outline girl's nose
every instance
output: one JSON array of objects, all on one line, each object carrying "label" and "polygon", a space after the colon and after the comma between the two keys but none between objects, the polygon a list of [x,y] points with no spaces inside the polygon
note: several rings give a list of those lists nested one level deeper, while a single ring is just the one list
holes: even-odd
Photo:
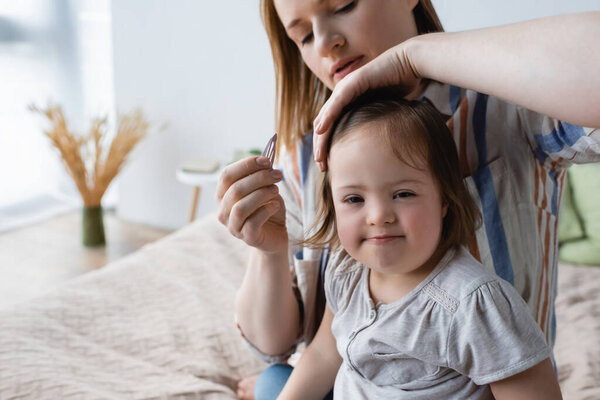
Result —
[{"label": "girl's nose", "polygon": [[367,224],[375,226],[381,226],[387,224],[391,224],[396,222],[396,216],[393,209],[390,205],[384,203],[380,203],[376,204],[372,203],[369,207],[367,218]]},{"label": "girl's nose", "polygon": [[334,49],[341,48],[345,43],[345,38],[343,34],[333,26],[325,22],[315,24],[314,31],[316,45],[319,56],[324,57],[329,57]]}]

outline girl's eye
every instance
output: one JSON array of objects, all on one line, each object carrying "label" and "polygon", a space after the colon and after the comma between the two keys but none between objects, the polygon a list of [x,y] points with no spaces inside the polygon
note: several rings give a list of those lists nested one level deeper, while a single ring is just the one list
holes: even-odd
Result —
[{"label": "girl's eye", "polygon": [[310,40],[312,40],[313,35],[312,32],[302,38],[301,43],[303,45],[307,44]]},{"label": "girl's eye", "polygon": [[351,2],[344,6],[340,8],[335,11],[337,13],[344,13],[352,10],[355,6],[356,5],[356,1],[351,1]]},{"label": "girl's eye", "polygon": [[363,200],[361,197],[357,196],[349,196],[344,199],[344,201],[345,203],[354,204],[363,202]]},{"label": "girl's eye", "polygon": [[406,198],[410,197],[415,196],[415,194],[411,192],[403,191],[404,192],[399,192],[394,195],[394,198]]}]

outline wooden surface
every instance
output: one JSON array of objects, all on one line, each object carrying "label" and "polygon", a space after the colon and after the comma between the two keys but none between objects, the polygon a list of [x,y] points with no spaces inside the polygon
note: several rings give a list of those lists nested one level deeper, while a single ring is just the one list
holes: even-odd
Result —
[{"label": "wooden surface", "polygon": [[106,239],[107,243],[105,247],[92,248],[84,247],[81,243],[81,212],[70,212],[36,224],[0,234],[0,309],[36,296],[68,280],[86,272],[97,269],[112,261],[122,257],[168,234],[169,230],[151,227],[124,221],[117,218],[113,212],[105,212],[104,220]]}]

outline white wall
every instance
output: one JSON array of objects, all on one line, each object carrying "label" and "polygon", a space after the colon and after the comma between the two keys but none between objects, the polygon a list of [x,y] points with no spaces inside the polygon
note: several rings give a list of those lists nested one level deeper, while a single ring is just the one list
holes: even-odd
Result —
[{"label": "white wall", "polygon": [[[257,1],[242,0],[224,1],[178,0],[119,0],[112,2],[115,92],[117,111],[128,111],[139,105],[155,125],[169,124],[162,132],[153,131],[133,154],[119,181],[119,215],[123,218],[165,227],[176,228],[186,223],[193,189],[178,182],[174,176],[177,166],[189,159],[208,157],[230,160],[234,149],[262,147],[273,133],[274,81],[269,46],[259,16]],[[199,210],[200,216],[214,207],[214,184],[203,189]]]},{"label": "white wall", "polygon": [[[135,153],[132,161],[121,177],[119,189],[119,213],[122,218],[173,228],[183,225],[186,221],[192,188],[175,181],[175,169],[181,162],[196,157],[229,158],[233,150],[238,148],[261,147],[272,133],[273,119],[274,78],[269,48],[258,14],[258,0],[207,1],[195,0],[120,0],[112,2],[116,105],[123,112],[140,105],[156,124],[170,123],[166,130],[147,139]],[[502,1],[462,0],[433,0],[447,31],[453,31],[507,23],[538,17],[585,10],[600,9],[600,0],[506,0]],[[214,207],[214,186],[205,188],[201,201],[199,214],[204,214]]]},{"label": "white wall", "polygon": [[446,31],[455,31],[473,29],[516,22],[555,15],[593,10],[600,10],[600,0],[504,0],[500,1],[484,0],[432,0],[433,3]]}]

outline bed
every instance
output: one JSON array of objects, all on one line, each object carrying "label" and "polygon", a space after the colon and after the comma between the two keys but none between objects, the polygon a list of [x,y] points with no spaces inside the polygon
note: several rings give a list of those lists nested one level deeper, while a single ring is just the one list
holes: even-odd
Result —
[{"label": "bed", "polygon": [[[252,356],[238,336],[233,319],[233,304],[235,292],[241,281],[248,253],[247,247],[232,236],[210,215],[99,270],[82,276],[34,300],[0,311],[0,399],[234,399],[237,379],[260,371],[265,365]],[[559,378],[565,399],[600,399],[600,297],[596,294],[600,285],[600,268],[560,264],[559,271],[557,310],[557,339],[555,349]]]}]

